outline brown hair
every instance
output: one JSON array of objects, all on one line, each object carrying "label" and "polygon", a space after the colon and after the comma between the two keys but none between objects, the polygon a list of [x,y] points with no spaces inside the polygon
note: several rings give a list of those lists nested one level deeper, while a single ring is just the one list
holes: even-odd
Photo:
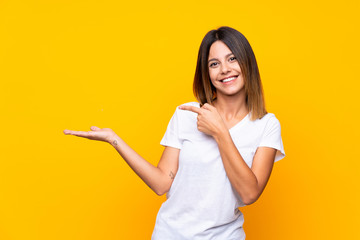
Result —
[{"label": "brown hair", "polygon": [[209,74],[208,61],[209,51],[211,46],[214,42],[219,40],[226,44],[236,58],[239,64],[244,77],[246,97],[246,103],[251,116],[251,120],[255,120],[263,117],[266,113],[263,90],[260,76],[255,56],[249,43],[243,34],[232,28],[223,26],[217,29],[209,31],[205,36],[200,46],[194,80],[193,87],[194,94],[200,105],[207,103],[211,103],[216,97],[216,90],[210,80]]}]

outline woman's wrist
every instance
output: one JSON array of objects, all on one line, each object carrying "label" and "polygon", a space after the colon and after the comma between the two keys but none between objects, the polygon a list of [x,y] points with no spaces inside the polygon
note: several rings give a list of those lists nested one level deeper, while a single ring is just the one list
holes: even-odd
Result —
[{"label": "woman's wrist", "polygon": [[221,139],[223,139],[230,136],[231,137],[229,132],[227,128],[225,128],[223,129],[213,136],[216,142],[219,143]]},{"label": "woman's wrist", "polygon": [[113,146],[116,147],[119,143],[120,139],[116,134],[107,139],[107,142]]}]

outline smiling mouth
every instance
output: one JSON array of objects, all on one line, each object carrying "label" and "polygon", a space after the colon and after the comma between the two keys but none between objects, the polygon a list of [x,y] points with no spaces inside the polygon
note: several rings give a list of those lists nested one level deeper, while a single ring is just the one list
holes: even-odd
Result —
[{"label": "smiling mouth", "polygon": [[224,83],[229,82],[236,79],[238,76],[232,76],[221,80],[219,81]]}]

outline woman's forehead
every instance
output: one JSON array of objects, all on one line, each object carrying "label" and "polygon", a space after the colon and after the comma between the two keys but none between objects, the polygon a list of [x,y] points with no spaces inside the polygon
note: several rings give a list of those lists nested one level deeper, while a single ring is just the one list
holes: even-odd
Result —
[{"label": "woman's forehead", "polygon": [[209,52],[209,56],[208,58],[209,60],[213,58],[220,58],[227,57],[227,56],[232,54],[231,50],[230,50],[226,44],[221,41],[215,41],[211,46]]}]

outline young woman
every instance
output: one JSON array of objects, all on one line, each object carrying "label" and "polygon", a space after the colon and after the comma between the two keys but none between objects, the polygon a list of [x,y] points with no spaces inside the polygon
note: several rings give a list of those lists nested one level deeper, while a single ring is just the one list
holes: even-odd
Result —
[{"label": "young woman", "polygon": [[162,205],[158,213],[152,240],[195,240],[199,239],[238,240],[246,239],[243,227],[244,218],[238,208],[255,202],[261,195],[269,179],[274,163],[285,156],[281,135],[280,124],[275,115],[266,112],[258,66],[252,49],[246,38],[237,30],[227,27],[221,27],[207,33],[200,46],[194,82],[194,93],[198,101],[187,103],[178,107],[171,119],[161,143],[165,148],[157,167],[153,166],[140,156],[109,128],[92,127],[90,132],[64,130],[63,133],[111,143],[129,165],[150,188],[159,195],[167,193],[167,199]]}]

